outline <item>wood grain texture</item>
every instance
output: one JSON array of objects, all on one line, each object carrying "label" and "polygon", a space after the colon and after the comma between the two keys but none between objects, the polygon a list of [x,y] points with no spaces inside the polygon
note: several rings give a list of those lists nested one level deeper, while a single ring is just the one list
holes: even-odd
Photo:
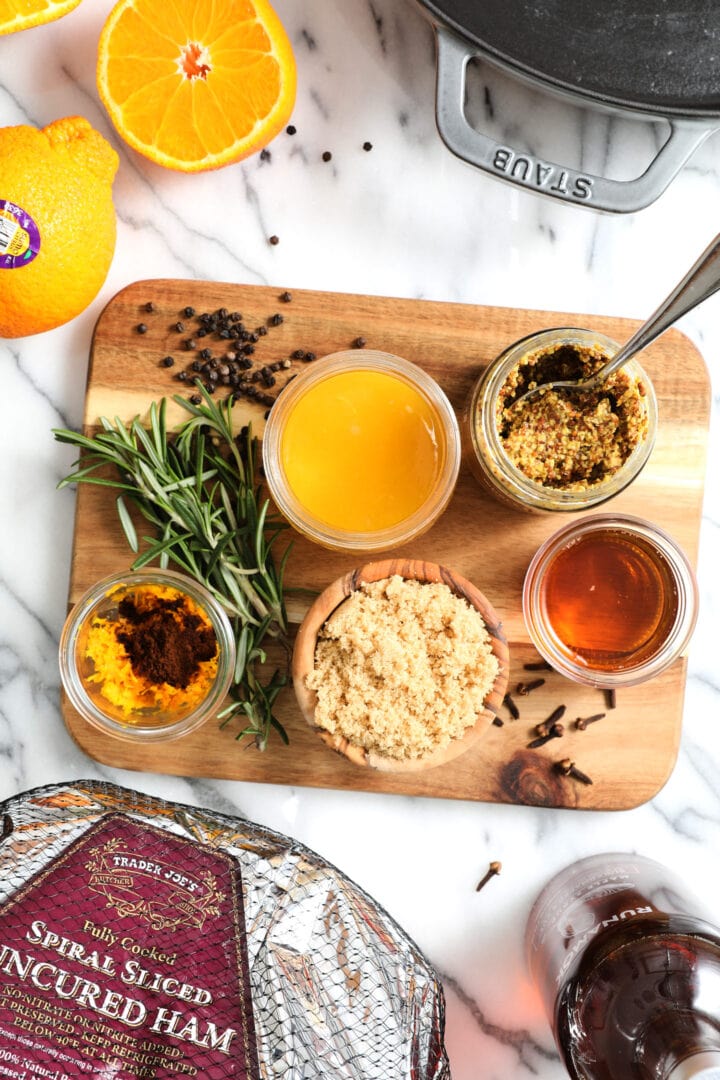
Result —
[{"label": "wood grain texture", "polygon": [[[399,775],[358,767],[323,745],[301,716],[291,690],[284,694],[278,712],[292,742],[288,749],[275,739],[263,754],[236,744],[231,731],[211,725],[163,748],[129,746],[93,730],[63,701],[65,722],[77,742],[93,758],[116,767],[179,774],[449,798],[619,810],[638,805],[655,795],[671,773],[679,746],[686,668],[683,658],[651,683],[618,692],[618,706],[584,732],[574,730],[573,719],[603,709],[603,692],[578,686],[549,671],[544,686],[517,700],[522,715],[516,721],[503,711],[504,726],[490,728],[478,745],[454,761],[423,772]],[[555,326],[587,326],[622,342],[638,327],[636,320],[294,290],[290,304],[279,301],[284,289],[191,281],[158,280],[134,283],[112,299],[98,321],[93,340],[84,427],[93,431],[99,416],[142,417],[152,401],[183,388],[172,376],[188,358],[173,327],[188,303],[199,312],[224,307],[242,312],[247,326],[264,325],[272,314],[281,313],[285,320],[259,340],[255,359],[262,364],[289,357],[295,349],[311,350],[319,356],[350,347],[359,335],[371,346],[417,362],[438,380],[460,415],[478,373],[508,344],[530,333]],[[630,488],[602,507],[648,518],[668,531],[696,563],[706,457],[711,386],[704,363],[695,346],[677,330],[670,330],[644,353],[643,364],[656,386],[660,415],[658,439],[648,466]],[[570,515],[529,515],[515,511],[484,495],[464,463],[454,497],[442,518],[422,537],[392,555],[441,563],[468,578],[486,595],[500,616],[511,654],[510,689],[529,676],[522,665],[538,659],[524,627],[520,600],[524,573],[534,552]],[[114,492],[85,485],[78,491],[69,603],[102,576],[126,568],[132,560],[116,518]],[[294,535],[288,574],[289,585],[318,592],[357,565],[351,556],[325,551]],[[526,750],[535,728],[559,703],[567,706],[565,737],[535,751]],[[553,761],[568,756],[595,781],[588,787],[553,772]],[[264,407],[246,401],[235,407],[239,425],[251,418],[256,431],[262,432]],[[165,355],[177,357],[174,369],[159,366]],[[293,612],[298,622],[308,605],[297,604]],[[149,300],[157,307],[150,315],[143,308]],[[149,327],[144,335],[135,330],[140,321]]]}]

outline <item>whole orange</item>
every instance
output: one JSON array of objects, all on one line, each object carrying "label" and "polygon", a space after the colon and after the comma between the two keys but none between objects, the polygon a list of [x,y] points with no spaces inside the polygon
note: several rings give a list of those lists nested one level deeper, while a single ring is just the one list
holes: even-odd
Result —
[{"label": "whole orange", "polygon": [[95,297],[106,278],[115,249],[116,221],[112,197],[112,184],[118,165],[117,153],[84,117],[69,117],[55,121],[41,130],[25,125],[0,128],[0,337],[18,337],[38,333],[61,325],[82,312]]},{"label": "whole orange", "polygon": [[98,47],[97,83],[99,94],[117,130],[132,148],[160,165],[186,172],[202,171],[230,164],[262,149],[285,126],[295,102],[296,66],[288,36],[268,0],[129,0],[118,0],[103,28]]}]

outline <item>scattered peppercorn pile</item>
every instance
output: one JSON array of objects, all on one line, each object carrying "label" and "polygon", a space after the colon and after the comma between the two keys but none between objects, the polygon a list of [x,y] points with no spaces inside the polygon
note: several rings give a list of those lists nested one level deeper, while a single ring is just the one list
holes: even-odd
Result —
[{"label": "scattered peppercorn pile", "polygon": [[[178,335],[177,347],[160,358],[158,363],[161,368],[174,369],[172,376],[178,382],[194,385],[199,381],[209,394],[222,391],[233,401],[244,396],[270,409],[285,386],[296,376],[293,361],[308,363],[316,360],[317,352],[304,348],[293,349],[287,357],[264,364],[257,355],[263,340],[271,331],[284,323],[286,317],[277,310],[260,323],[245,321],[242,313],[222,307],[212,312],[197,312],[193,306],[185,306],[171,324],[171,332]],[[154,330],[152,319],[135,324],[135,331],[142,336]],[[154,301],[148,301],[142,308],[144,316],[156,316],[161,313]],[[285,305],[292,302],[292,293],[286,290],[279,294],[278,300]],[[353,348],[362,348],[367,344],[364,337],[358,336],[350,343]],[[202,399],[198,393],[193,393],[188,400],[199,405]],[[278,384],[278,375],[284,380]]]}]

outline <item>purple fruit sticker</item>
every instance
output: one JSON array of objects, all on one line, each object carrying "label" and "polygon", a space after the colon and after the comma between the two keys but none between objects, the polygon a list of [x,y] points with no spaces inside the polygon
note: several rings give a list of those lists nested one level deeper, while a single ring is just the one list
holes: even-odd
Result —
[{"label": "purple fruit sticker", "polygon": [[33,218],[19,206],[8,200],[0,198],[0,269],[15,269],[29,264],[39,253],[41,243],[39,230]]}]

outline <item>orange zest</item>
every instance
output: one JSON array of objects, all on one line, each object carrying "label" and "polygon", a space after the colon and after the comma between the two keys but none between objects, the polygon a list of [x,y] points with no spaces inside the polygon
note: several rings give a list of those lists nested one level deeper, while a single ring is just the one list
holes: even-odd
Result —
[{"label": "orange zest", "polygon": [[0,0],[0,35],[11,33],[49,22],[61,17],[73,10],[79,4],[80,0]]},{"label": "orange zest", "polygon": [[97,77],[99,94],[118,132],[131,147],[158,164],[189,173],[212,169],[238,161],[262,149],[286,124],[295,102],[296,68],[290,42],[281,23],[267,0],[119,0],[107,19],[99,41]]}]

